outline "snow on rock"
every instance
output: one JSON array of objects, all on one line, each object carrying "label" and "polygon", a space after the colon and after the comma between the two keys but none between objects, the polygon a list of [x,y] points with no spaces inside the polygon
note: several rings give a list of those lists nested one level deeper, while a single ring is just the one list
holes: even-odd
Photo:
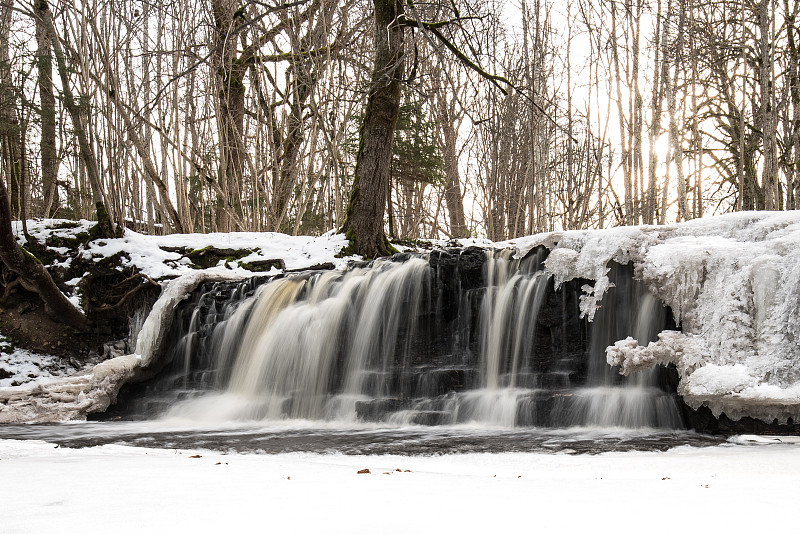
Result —
[{"label": "snow on rock", "polygon": [[77,369],[70,363],[56,356],[45,354],[36,354],[23,349],[17,349],[11,350],[5,346],[0,346],[0,387],[5,387],[27,383],[37,380],[49,379],[74,373]]},{"label": "snow on rock", "polygon": [[71,376],[37,381],[22,386],[0,388],[0,423],[49,422],[83,419],[90,413],[103,411],[115,400],[121,386],[135,377],[139,371],[151,363],[168,333],[172,323],[175,307],[203,282],[240,279],[243,275],[224,268],[190,271],[175,280],[167,282],[164,290],[145,321],[137,340],[136,353],[115,357],[98,364],[91,369]]},{"label": "snow on rock", "polygon": [[[192,271],[193,267],[189,261],[181,261],[181,254],[166,249],[183,248],[197,250],[209,247],[223,249],[252,250],[251,254],[238,260],[231,260],[226,267],[244,276],[252,274],[240,265],[259,260],[280,258],[284,260],[287,269],[300,269],[327,262],[331,262],[338,267],[344,267],[348,260],[335,257],[347,242],[343,235],[329,232],[320,236],[291,236],[275,232],[241,232],[198,234],[145,235],[126,229],[123,237],[92,241],[79,250],[85,258],[97,261],[121,252],[127,253],[128,257],[122,264],[134,266],[141,272],[155,279],[180,275]],[[28,233],[44,245],[48,237],[73,238],[88,231],[94,223],[85,220],[73,221],[55,219],[27,220]],[[24,244],[21,225],[17,220],[13,227],[20,243]]]},{"label": "snow on rock", "polygon": [[[691,407],[708,406],[717,417],[722,412],[734,419],[749,415],[768,421],[800,418],[800,212],[745,212],[701,219],[673,225],[628,227],[599,231],[571,231],[562,233],[545,264],[558,284],[576,278],[594,279],[594,287],[585,286],[581,304],[582,313],[592,319],[595,308],[608,288],[607,263],[612,260],[622,263],[632,262],[637,276],[646,283],[651,292],[671,307],[684,332],[663,332],[656,343],[641,348],[633,339],[622,340],[607,350],[610,365],[620,365],[623,373],[662,363],[674,363],[681,374],[680,392]],[[552,234],[541,234],[517,241],[521,255],[538,245],[553,241]]]},{"label": "snow on rock", "polygon": [[229,262],[228,267],[242,275],[250,275],[240,264],[259,260],[280,258],[284,260],[287,269],[305,268],[319,263],[330,262],[343,267],[347,262],[334,256],[346,245],[344,235],[329,233],[319,237],[303,236],[293,236],[272,232],[261,233],[245,232],[201,234],[174,234],[163,236],[148,236],[127,230],[123,238],[90,243],[84,254],[96,258],[107,257],[119,252],[126,252],[131,258],[127,261],[152,278],[156,278],[189,272],[193,268],[186,262],[180,262],[180,253],[167,251],[162,248],[184,247],[197,250],[212,246],[218,248],[253,250],[251,254],[240,259]]}]

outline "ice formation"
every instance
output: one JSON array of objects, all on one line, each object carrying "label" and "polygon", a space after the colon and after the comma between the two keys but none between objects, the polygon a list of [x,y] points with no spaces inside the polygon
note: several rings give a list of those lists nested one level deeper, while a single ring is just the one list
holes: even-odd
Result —
[{"label": "ice formation", "polygon": [[[732,419],[748,416],[770,421],[777,419],[781,422],[800,418],[800,212],[745,212],[695,220],[667,226],[626,227],[602,231],[575,231],[562,233],[545,265],[558,282],[578,278],[594,279],[594,287],[586,287],[581,304],[582,313],[591,318],[608,285],[608,262],[633,263],[637,277],[646,283],[650,291],[671,308],[683,332],[662,332],[658,341],[642,348],[634,339],[620,340],[607,350],[609,364],[620,365],[624,374],[661,363],[675,363],[681,377],[679,392],[690,406],[696,408],[705,405],[717,416],[723,412]],[[515,241],[521,253],[554,238],[549,234]]]}]

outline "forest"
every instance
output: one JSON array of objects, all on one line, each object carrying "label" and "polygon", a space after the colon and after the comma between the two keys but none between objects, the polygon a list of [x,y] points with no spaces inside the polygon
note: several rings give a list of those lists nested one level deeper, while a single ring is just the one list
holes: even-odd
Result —
[{"label": "forest", "polygon": [[101,202],[113,225],[151,234],[260,231],[315,235],[344,227],[360,150],[369,144],[360,133],[370,92],[380,81],[377,59],[387,37],[381,13],[392,33],[391,77],[399,96],[390,135],[391,160],[375,198],[379,228],[395,239],[480,237],[503,240],[544,231],[672,222],[738,210],[795,210],[800,190],[800,0],[563,0],[415,2],[408,0],[300,0],[281,3],[256,0],[211,0],[204,2],[3,0],[0,15],[0,129],[3,191],[13,219],[43,218],[94,219]]}]

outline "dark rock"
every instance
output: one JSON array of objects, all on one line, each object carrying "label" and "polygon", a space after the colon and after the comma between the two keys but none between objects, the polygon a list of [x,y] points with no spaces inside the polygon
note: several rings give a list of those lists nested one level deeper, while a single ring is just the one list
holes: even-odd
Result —
[{"label": "dark rock", "polygon": [[744,417],[737,420],[730,419],[723,411],[717,419],[708,407],[702,406],[695,410],[688,406],[679,396],[679,403],[685,419],[691,429],[704,433],[725,435],[746,434],[781,435],[800,435],[800,423],[795,423],[791,418],[785,423],[779,423],[776,419],[770,423],[749,417]]},{"label": "dark rock", "polygon": [[461,252],[458,256],[458,274],[461,284],[461,288],[465,291],[485,286],[484,265],[487,259],[486,250],[478,247],[468,247]]},{"label": "dark rock", "polygon": [[360,401],[356,403],[355,408],[358,419],[365,422],[379,422],[385,420],[387,415],[395,412],[403,408],[404,404],[400,399],[392,398],[384,398],[380,399],[374,399],[367,401]]},{"label": "dark rock", "polygon": [[285,263],[283,259],[264,259],[262,260],[256,260],[249,262],[240,262],[239,265],[243,268],[255,272],[268,272],[273,268],[281,270],[285,270]]},{"label": "dark rock", "polygon": [[428,426],[435,426],[449,423],[451,418],[451,413],[440,411],[420,411],[413,414],[411,418],[411,423],[414,424]]},{"label": "dark rock", "polygon": [[283,270],[288,273],[303,272],[310,271],[333,270],[335,269],[335,265],[329,261],[324,263],[318,264],[308,267],[296,269]]},{"label": "dark rock", "polygon": [[218,248],[211,246],[199,249],[189,250],[183,255],[188,258],[196,265],[201,268],[208,268],[218,265],[220,261],[228,261],[240,259],[252,253],[252,251],[247,249]]}]

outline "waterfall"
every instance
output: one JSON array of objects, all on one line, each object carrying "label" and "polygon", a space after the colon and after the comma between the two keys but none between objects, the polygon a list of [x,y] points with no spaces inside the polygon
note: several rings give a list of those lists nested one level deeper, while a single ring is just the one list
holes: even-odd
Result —
[{"label": "waterfall", "polygon": [[658,333],[662,331],[666,317],[666,309],[647,289],[642,283],[634,279],[629,268],[612,264],[609,275],[613,284],[602,300],[592,328],[592,340],[590,345],[588,387],[577,391],[575,401],[568,418],[571,424],[607,427],[611,426],[631,428],[652,427],[682,428],[682,420],[674,396],[658,388],[658,370],[654,369],[640,372],[624,378],[606,363],[605,348],[617,341],[632,335],[642,346],[657,339]]},{"label": "waterfall", "polygon": [[281,417],[356,421],[356,403],[387,394],[392,377],[390,371],[397,357],[406,362],[409,357],[408,349],[416,333],[415,318],[419,315],[421,298],[429,273],[428,263],[419,257],[405,262],[378,261],[370,268],[359,268],[343,273],[316,274],[308,278],[284,278],[262,285],[249,300],[239,306],[231,315],[222,331],[212,337],[212,344],[221,347],[222,363],[230,359],[229,377],[218,395],[178,406],[170,411],[172,415],[218,419],[276,419]]},{"label": "waterfall", "polygon": [[137,403],[143,413],[210,421],[272,421],[287,418],[345,423],[378,422],[400,425],[466,424],[498,427],[543,426],[681,427],[673,395],[658,388],[658,371],[623,381],[605,362],[605,346],[632,334],[642,342],[653,339],[664,326],[665,310],[628,272],[617,273],[592,326],[577,316],[581,280],[564,284],[557,292],[543,265],[547,252],[543,247],[520,260],[510,250],[488,251],[477,249],[437,251],[425,256],[402,255],[352,267],[348,271],[298,273],[274,279],[207,285],[185,306],[181,329],[175,331],[171,362],[147,387]]}]

